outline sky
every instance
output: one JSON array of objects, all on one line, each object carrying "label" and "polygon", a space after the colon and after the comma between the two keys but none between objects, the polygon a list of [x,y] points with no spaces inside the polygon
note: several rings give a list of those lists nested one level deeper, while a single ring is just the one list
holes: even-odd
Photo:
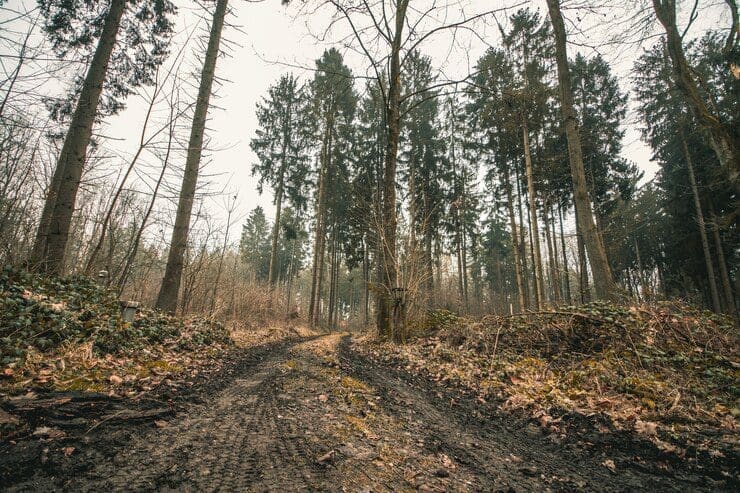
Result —
[{"label": "sky", "polygon": [[[212,162],[206,169],[216,189],[225,187],[238,193],[236,220],[242,219],[257,205],[264,207],[267,217],[273,218],[272,194],[266,189],[261,196],[257,191],[257,178],[251,175],[251,166],[257,158],[248,145],[257,127],[255,105],[283,73],[290,71],[307,81],[312,75],[310,68],[325,49],[333,46],[346,35],[346,25],[340,23],[326,41],[320,40],[318,36],[330,22],[332,10],[324,9],[307,16],[295,6],[283,6],[279,0],[258,3],[232,2],[231,24],[225,31],[228,55],[218,61],[217,74],[223,81],[209,115],[209,135],[213,140],[211,147],[218,150],[211,153]],[[487,46],[472,39],[458,40],[455,47],[449,35],[441,34],[431,38],[421,49],[433,58],[436,66],[443,69],[444,75],[450,78],[464,77]],[[129,109],[110,121],[105,133],[120,136],[130,134],[120,145],[134,147],[138,134],[130,121],[141,121],[146,106],[137,101],[129,101]],[[658,168],[650,159],[650,151],[640,139],[638,130],[632,125],[625,137],[624,156],[638,164],[649,179]],[[359,73],[365,73],[366,60],[349,49],[340,47],[349,66]],[[498,35],[494,26],[478,24],[476,33],[494,42]],[[195,17],[181,8],[179,29],[198,21]],[[489,8],[486,1],[469,2],[470,12],[479,12]],[[213,203],[214,207],[224,209],[211,211],[220,216],[225,215],[224,199]],[[543,17],[547,12],[542,4],[539,9]]]},{"label": "sky", "polygon": [[[273,216],[272,198],[268,191],[261,195],[257,191],[257,178],[251,176],[251,165],[257,160],[248,145],[256,129],[255,105],[282,73],[290,71],[306,80],[311,77],[310,67],[326,48],[336,46],[344,53],[346,62],[356,73],[365,74],[368,69],[366,59],[357,52],[357,44],[347,42],[348,27],[345,22],[335,23],[333,29],[326,34],[334,10],[328,7],[308,11],[320,2],[295,1],[286,8],[279,0],[231,1],[232,12],[224,33],[227,56],[218,60],[217,75],[221,82],[209,113],[208,132],[210,140],[209,164],[203,172],[213,191],[224,191],[225,195],[211,198],[208,206],[212,214],[223,219],[226,215],[226,196],[237,196],[237,205],[231,220],[235,223],[242,222],[250,210],[259,205],[263,207],[269,218]],[[630,90],[630,73],[633,62],[641,52],[640,46],[613,48],[607,43],[625,10],[613,9],[593,15],[576,10],[564,10],[569,28],[583,31],[569,47],[569,56],[574,57],[577,50],[591,56],[597,49],[610,61],[624,91]],[[475,32],[459,32],[454,39],[448,31],[431,37],[420,46],[421,51],[431,56],[442,77],[457,79],[465,76],[489,44],[497,44],[498,31],[490,17],[488,22],[475,24]],[[108,118],[99,133],[115,137],[105,144],[119,157],[130,156],[136,150],[146,105],[142,97],[132,96],[127,100],[127,109],[116,116]],[[643,182],[653,177],[657,169],[649,149],[640,139],[639,124],[631,111],[625,127],[624,157],[636,163],[645,174]],[[176,0],[179,10],[176,28],[178,39],[183,39],[188,31],[206,35],[202,8],[187,0]],[[502,21],[522,4],[537,8],[543,17],[548,14],[543,1],[506,0],[492,4],[513,6],[507,11],[498,13],[497,18]],[[192,74],[190,84],[195,81],[202,61],[194,42],[185,53],[186,65]],[[491,2],[487,0],[461,0],[468,15],[490,9]],[[431,29],[445,16],[449,20],[460,16],[459,8],[436,13],[424,28]],[[33,1],[9,0],[7,7],[33,6]],[[415,0],[411,6],[421,8],[431,2]],[[716,21],[708,18],[701,21],[707,26]],[[7,19],[10,14],[5,9],[0,15]],[[703,28],[698,23],[693,29]]]}]

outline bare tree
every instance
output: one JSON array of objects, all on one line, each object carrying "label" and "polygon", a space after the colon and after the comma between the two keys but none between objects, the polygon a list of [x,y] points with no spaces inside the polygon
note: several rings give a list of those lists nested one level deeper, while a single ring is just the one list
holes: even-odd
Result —
[{"label": "bare tree", "polygon": [[209,106],[222,32],[227,11],[228,0],[218,0],[214,14],[202,71],[189,142],[185,169],[165,272],[155,307],[174,314],[177,307],[177,302],[183,267],[183,259],[187,245],[189,226],[200,166],[207,114]]}]

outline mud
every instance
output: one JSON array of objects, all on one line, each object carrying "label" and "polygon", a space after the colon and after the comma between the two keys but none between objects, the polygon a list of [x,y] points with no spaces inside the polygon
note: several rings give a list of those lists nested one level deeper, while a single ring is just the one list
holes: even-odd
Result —
[{"label": "mud", "polygon": [[666,458],[649,443],[628,434],[595,435],[586,423],[572,417],[574,432],[560,439],[523,418],[504,413],[493,403],[483,403],[454,390],[442,388],[421,375],[411,375],[398,368],[371,361],[354,350],[348,337],[331,336],[272,344],[235,353],[224,369],[185,387],[163,389],[143,400],[128,401],[95,394],[41,394],[30,400],[2,401],[0,407],[23,423],[13,442],[0,443],[0,484],[5,491],[511,491],[712,491],[737,489],[737,482],[722,473],[727,464],[687,464]]}]

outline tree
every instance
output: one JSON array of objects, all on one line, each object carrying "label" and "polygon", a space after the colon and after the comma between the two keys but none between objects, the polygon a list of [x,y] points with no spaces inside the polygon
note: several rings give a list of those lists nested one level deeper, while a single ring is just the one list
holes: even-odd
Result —
[{"label": "tree", "polygon": [[[663,262],[665,287],[687,294],[686,277],[691,278],[697,286],[705,288],[711,305],[715,310],[719,310],[720,299],[715,274],[715,259],[721,274],[723,293],[727,310],[733,312],[735,303],[724,253],[723,243],[715,238],[715,255],[711,251],[704,210],[718,210],[731,217],[736,213],[731,202],[735,187],[726,176],[726,168],[718,165],[716,154],[703,137],[700,124],[689,111],[682,94],[675,82],[675,73],[672,69],[665,45],[658,43],[645,53],[636,63],[636,80],[638,108],[644,122],[643,136],[653,150],[655,158],[662,165],[657,181],[663,193],[663,206],[667,212],[669,223],[665,228],[673,233],[666,240],[667,260]],[[723,81],[728,75],[716,64],[718,49],[717,37],[710,34],[706,39],[688,45],[688,55],[702,77],[708,81],[712,81],[713,101],[724,113],[731,113],[738,103],[731,90],[724,92],[720,88],[731,86]],[[722,73],[718,78],[711,73]]]},{"label": "tree", "polygon": [[176,309],[183,267],[184,254],[187,247],[189,227],[200,166],[206,123],[222,32],[226,14],[228,0],[217,0],[216,7],[213,16],[196,102],[188,147],[185,167],[168,257],[163,280],[159,292],[156,304],[156,308],[173,313]]},{"label": "tree", "polygon": [[582,149],[573,99],[570,71],[568,64],[565,27],[560,7],[560,0],[547,0],[550,17],[554,32],[562,117],[563,117],[570,161],[577,224],[584,237],[586,247],[594,279],[594,287],[598,297],[605,299],[614,299],[617,295],[617,287],[613,280],[605,248],[599,236],[594,222],[591,201],[588,193],[583,160]]},{"label": "tree", "polygon": [[268,284],[272,287],[275,281],[276,259],[283,198],[287,196],[292,208],[299,209],[305,206],[309,157],[308,149],[313,129],[313,121],[307,107],[308,95],[304,89],[298,86],[298,81],[291,73],[281,77],[277,83],[268,89],[269,96],[257,105],[257,116],[259,127],[250,145],[260,161],[252,166],[252,175],[259,175],[258,191],[261,193],[266,182],[272,189],[274,194],[275,213],[268,279]]},{"label": "tree", "polygon": [[317,325],[320,317],[320,302],[321,298],[327,233],[333,223],[333,218],[329,216],[329,206],[333,204],[341,189],[334,189],[341,174],[346,172],[348,151],[346,146],[357,102],[357,97],[354,90],[352,72],[344,64],[341,54],[334,48],[326,51],[316,62],[317,71],[310,85],[314,117],[318,122],[320,146],[319,165],[317,181],[316,216],[311,288],[309,303],[309,322],[313,325]]},{"label": "tree", "polygon": [[[737,187],[740,170],[740,134],[738,130],[737,114],[728,117],[716,111],[708,101],[700,88],[701,82],[687,59],[683,44],[683,35],[678,31],[675,0],[652,0],[653,7],[658,19],[663,26],[666,34],[666,49],[671,60],[676,86],[683,96],[686,103],[699,124],[707,134],[712,148],[721,164],[726,170],[732,183]],[[737,63],[738,49],[738,9],[735,0],[725,0],[731,12],[731,25],[723,50],[727,67],[731,71],[732,65]]]},{"label": "tree", "polygon": [[270,228],[263,209],[259,206],[251,211],[243,227],[242,232],[239,249],[242,262],[248,266],[251,271],[254,280],[259,281],[266,281],[269,274],[269,266],[271,245],[270,240]]},{"label": "tree", "polygon": [[[122,107],[121,101],[134,87],[151,82],[153,72],[163,59],[172,27],[169,15],[174,12],[174,4],[165,0],[128,2],[124,0],[111,0],[107,8],[99,9],[96,3],[41,0],[40,5],[45,21],[45,32],[51,38],[57,54],[64,56],[68,50],[89,48],[97,38],[97,44],[85,77],[79,87],[79,95],[47,195],[29,264],[54,274],[60,274],[64,269],[64,260],[74,208],[87,152],[102,95],[106,97],[105,104],[113,113]],[[116,42],[122,24],[125,30],[122,43]]]}]

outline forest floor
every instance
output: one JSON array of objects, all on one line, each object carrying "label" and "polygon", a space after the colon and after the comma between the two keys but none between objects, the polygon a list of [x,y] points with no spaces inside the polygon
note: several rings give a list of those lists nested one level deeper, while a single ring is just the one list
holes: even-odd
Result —
[{"label": "forest floor", "polygon": [[482,399],[453,385],[446,385],[396,359],[374,358],[372,344],[346,334],[295,335],[261,344],[245,343],[233,349],[224,363],[210,375],[200,373],[176,390],[163,384],[134,399],[93,392],[47,390],[1,399],[3,414],[25,424],[27,432],[0,443],[0,483],[6,491],[102,491],[109,490],[212,491],[634,491],[738,491],[737,455],[699,464],[662,450],[641,434],[628,429],[600,432],[594,417],[570,416],[567,433],[554,433],[527,414],[506,409],[500,401]]}]

